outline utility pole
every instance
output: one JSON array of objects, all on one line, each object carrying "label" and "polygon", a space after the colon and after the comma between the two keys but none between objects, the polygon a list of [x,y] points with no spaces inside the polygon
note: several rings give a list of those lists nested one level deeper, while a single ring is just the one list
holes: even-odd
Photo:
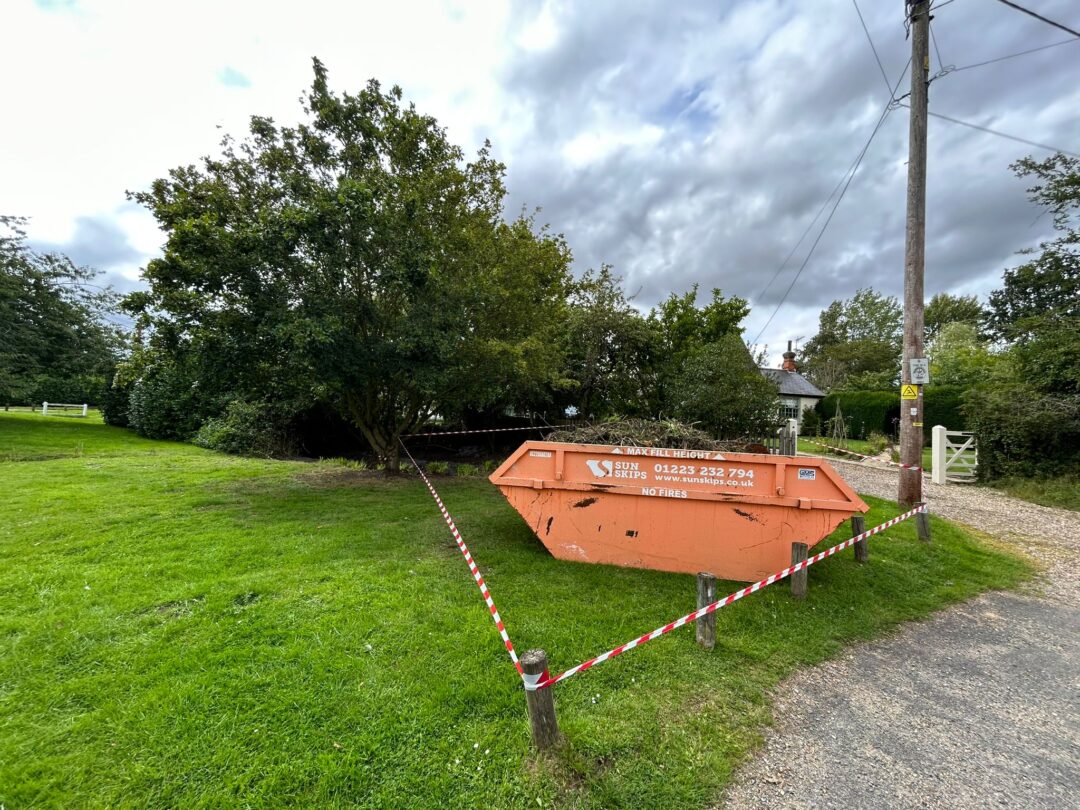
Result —
[{"label": "utility pole", "polygon": [[[904,283],[904,317],[900,428],[900,464],[922,468],[923,432],[923,403],[922,386],[913,384],[911,360],[924,358],[924,284],[927,121],[929,68],[929,0],[905,0],[905,8],[909,18],[912,47],[908,175]],[[898,502],[909,506],[922,502],[922,469],[900,469]]]}]

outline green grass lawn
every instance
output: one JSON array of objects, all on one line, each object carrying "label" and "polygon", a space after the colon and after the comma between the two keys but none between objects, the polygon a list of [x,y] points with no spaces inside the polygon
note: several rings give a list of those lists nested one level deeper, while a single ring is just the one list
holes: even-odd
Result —
[{"label": "green grass lawn", "polygon": [[[811,443],[810,439],[799,437],[798,442],[798,451],[815,455],[833,456],[842,459],[857,460],[857,458],[846,454],[829,452],[816,444]],[[865,455],[873,455],[867,441],[856,439],[848,439],[845,448]],[[922,468],[928,472],[932,470],[932,452],[928,439],[922,455]],[[824,437],[812,437],[812,441],[827,445],[832,444],[832,440]],[[894,461],[898,459],[894,453]]]},{"label": "green grass lawn", "polygon": [[[417,479],[386,480],[332,466],[227,457],[186,445],[147,441],[99,423],[0,413],[0,527],[0,807],[28,807],[579,807],[703,807],[716,800],[736,764],[749,755],[770,718],[769,690],[794,670],[984,589],[1014,587],[1030,574],[1027,564],[935,519],[933,546],[920,545],[909,522],[872,539],[870,565],[858,566],[848,551],[811,568],[809,598],[795,603],[781,584],[717,613],[717,648],[711,654],[696,647],[690,626],[554,687],[565,747],[542,758],[531,753],[522,689],[467,569],[429,495]],[[693,609],[693,577],[563,562],[552,559],[513,510],[485,479],[435,479],[469,544],[519,650],[542,645],[559,671]],[[898,513],[895,505],[873,499],[868,527]]]}]

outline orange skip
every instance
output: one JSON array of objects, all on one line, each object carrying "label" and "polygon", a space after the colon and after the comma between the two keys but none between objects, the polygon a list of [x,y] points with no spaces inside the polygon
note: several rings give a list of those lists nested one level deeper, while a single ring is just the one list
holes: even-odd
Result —
[{"label": "orange skip", "polygon": [[685,573],[708,571],[726,580],[755,581],[789,565],[793,541],[816,545],[854,512],[867,512],[869,508],[824,459],[738,453],[528,441],[489,477],[556,558]]}]

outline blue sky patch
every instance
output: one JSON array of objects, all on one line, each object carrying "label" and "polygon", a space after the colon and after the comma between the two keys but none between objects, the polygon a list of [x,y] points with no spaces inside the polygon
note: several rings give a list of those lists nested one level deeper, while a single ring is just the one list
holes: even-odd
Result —
[{"label": "blue sky patch", "polygon": [[231,66],[227,66],[218,73],[219,82],[228,87],[241,88],[247,88],[251,86],[251,80],[244,74]]},{"label": "blue sky patch", "polygon": [[55,11],[74,10],[77,5],[77,0],[34,0],[36,6],[41,9],[47,11]]}]

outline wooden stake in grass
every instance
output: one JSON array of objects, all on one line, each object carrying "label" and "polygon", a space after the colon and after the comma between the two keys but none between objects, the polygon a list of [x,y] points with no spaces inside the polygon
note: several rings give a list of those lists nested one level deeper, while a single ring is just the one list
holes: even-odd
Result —
[{"label": "wooden stake in grass", "polygon": [[925,543],[931,543],[931,538],[930,521],[928,512],[923,511],[916,514],[915,518],[918,536],[921,541]]},{"label": "wooden stake in grass", "polygon": [[[797,599],[803,599],[806,597],[808,584],[808,572],[806,568],[802,569],[791,574],[791,592],[793,597]],[[808,544],[800,542],[794,542],[791,548],[791,564],[794,565],[800,562],[804,562],[808,556]]]},{"label": "wooden stake in grass", "polygon": [[[698,644],[708,650],[712,650],[715,646],[716,626],[716,616],[715,611],[704,615],[696,621],[696,639]],[[716,576],[707,572],[702,572],[697,575],[697,608],[700,609],[716,601],[717,595]]]},{"label": "wooden stake in grass", "polygon": [[[855,542],[853,546],[855,559],[857,563],[866,563],[868,560],[868,540],[864,539]],[[861,515],[854,515],[851,519],[851,526],[852,536],[855,537],[861,534],[865,531],[865,518]]]},{"label": "wooden stake in grass", "polygon": [[[553,689],[549,687],[535,690],[526,690],[526,699],[533,740],[536,747],[541,750],[548,749],[556,745],[559,739],[559,733],[555,711]],[[543,650],[533,649],[525,652],[520,660],[525,675],[540,678],[546,676],[548,668],[546,654]]]}]

